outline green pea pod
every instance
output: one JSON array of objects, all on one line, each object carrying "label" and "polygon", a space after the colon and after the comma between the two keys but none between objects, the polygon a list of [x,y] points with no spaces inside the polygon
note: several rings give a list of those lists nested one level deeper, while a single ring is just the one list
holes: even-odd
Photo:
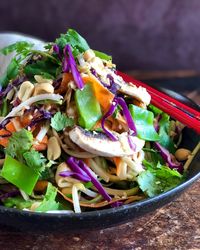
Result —
[{"label": "green pea pod", "polygon": [[14,185],[25,192],[26,193],[30,195],[31,194],[36,183],[39,177],[39,173],[37,173],[32,169],[16,160],[11,157],[12,156],[7,155],[4,163],[3,168],[1,172],[1,176]]},{"label": "green pea pod", "polygon": [[139,138],[149,141],[157,141],[159,140],[159,136],[155,130],[154,126],[153,125],[154,116],[152,112],[141,108],[131,104],[130,106],[129,104],[129,109],[135,123],[137,132]]},{"label": "green pea pod", "polygon": [[76,104],[79,114],[79,125],[84,128],[89,129],[91,129],[101,117],[102,115],[100,105],[95,96],[91,85],[90,84],[86,84],[83,90],[76,90],[75,97]]}]

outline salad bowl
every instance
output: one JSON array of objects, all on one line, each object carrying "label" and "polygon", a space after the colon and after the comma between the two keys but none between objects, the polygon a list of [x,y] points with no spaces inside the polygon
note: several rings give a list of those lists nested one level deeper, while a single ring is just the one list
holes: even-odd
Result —
[{"label": "salad bowl", "polygon": [[[182,141],[180,146],[191,150],[194,154],[191,155],[186,179],[178,186],[170,190],[151,198],[120,206],[98,210],[89,211],[81,213],[75,213],[66,211],[62,213],[58,211],[44,213],[38,212],[37,213],[28,211],[20,210],[13,208],[9,208],[4,206],[0,206],[0,224],[12,227],[22,231],[43,232],[75,231],[101,229],[124,223],[128,221],[133,220],[157,209],[172,201],[200,177],[199,161],[200,159],[199,152],[199,135],[194,131],[186,127],[182,133]],[[43,42],[37,39],[17,34],[11,34],[5,33],[0,35],[0,48],[19,40],[27,40],[35,43],[40,48],[43,44]],[[200,110],[199,106],[187,98],[168,89],[161,89],[163,91],[191,107],[196,108],[196,110]],[[4,58],[4,59],[0,57],[0,64],[2,71],[10,61],[10,57]]]}]

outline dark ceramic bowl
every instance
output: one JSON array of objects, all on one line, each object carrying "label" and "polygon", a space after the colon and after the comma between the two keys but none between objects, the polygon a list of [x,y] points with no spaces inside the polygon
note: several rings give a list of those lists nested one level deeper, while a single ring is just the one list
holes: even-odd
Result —
[{"label": "dark ceramic bowl", "polygon": [[[45,232],[60,231],[79,231],[85,229],[85,230],[102,229],[127,222],[152,211],[168,203],[179,195],[196,180],[200,177],[200,155],[196,154],[190,165],[186,181],[175,188],[169,191],[152,198],[149,198],[142,201],[136,202],[116,208],[112,208],[96,211],[86,212],[79,214],[59,214],[37,213],[29,212],[0,206],[0,224],[16,228],[23,231]],[[182,146],[187,148],[193,150],[200,140],[200,138],[192,129],[184,128],[183,135]],[[163,90],[189,105],[193,106],[200,110],[198,106],[194,104],[191,100],[170,90]]]}]

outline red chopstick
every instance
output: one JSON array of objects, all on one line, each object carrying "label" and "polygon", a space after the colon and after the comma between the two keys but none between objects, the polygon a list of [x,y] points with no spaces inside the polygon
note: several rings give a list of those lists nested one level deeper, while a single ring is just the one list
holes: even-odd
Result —
[{"label": "red chopstick", "polygon": [[200,112],[190,107],[160,91],[142,82],[132,78],[124,73],[118,72],[118,76],[119,75],[127,82],[132,82],[134,85],[139,86],[145,87],[151,96],[151,103],[162,110],[167,113],[172,117],[187,126],[194,129],[196,132],[200,133]]}]

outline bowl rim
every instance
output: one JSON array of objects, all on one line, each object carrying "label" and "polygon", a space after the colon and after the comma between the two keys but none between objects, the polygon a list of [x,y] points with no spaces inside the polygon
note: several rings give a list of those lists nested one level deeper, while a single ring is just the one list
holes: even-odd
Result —
[{"label": "bowl rim", "polygon": [[0,213],[5,212],[9,212],[20,215],[24,216],[29,215],[27,216],[37,217],[50,218],[54,217],[63,218],[76,218],[95,217],[96,215],[100,215],[102,216],[111,214],[115,213],[124,211],[122,210],[130,209],[147,205],[150,203],[154,203],[161,199],[164,199],[172,195],[178,191],[182,191],[193,183],[200,178],[200,172],[197,173],[197,174],[183,182],[179,185],[165,192],[160,194],[153,197],[147,198],[143,200],[124,205],[118,207],[112,208],[101,209],[101,210],[88,211],[80,213],[68,212],[70,213],[51,213],[35,212],[17,209],[18,208],[10,208],[0,205]]}]

